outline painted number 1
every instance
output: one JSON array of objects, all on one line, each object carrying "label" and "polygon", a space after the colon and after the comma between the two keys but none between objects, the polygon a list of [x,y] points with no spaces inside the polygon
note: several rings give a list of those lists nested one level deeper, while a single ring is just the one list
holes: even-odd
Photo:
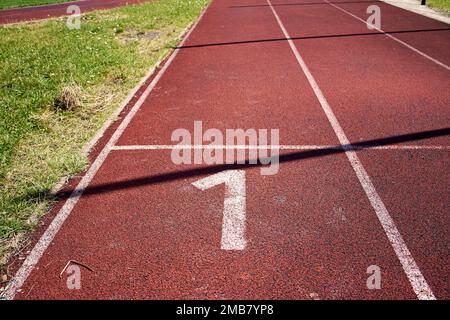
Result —
[{"label": "painted number 1", "polygon": [[224,206],[222,228],[221,249],[226,250],[242,250],[246,248],[245,231],[246,209],[246,198],[245,175],[245,170],[228,170],[207,177],[192,183],[197,189],[206,190],[221,184],[225,183],[225,189]]}]

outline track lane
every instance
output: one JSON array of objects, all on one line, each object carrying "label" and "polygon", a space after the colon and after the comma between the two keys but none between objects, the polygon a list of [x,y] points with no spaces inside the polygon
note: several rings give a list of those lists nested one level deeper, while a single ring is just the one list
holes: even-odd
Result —
[{"label": "track lane", "polygon": [[[310,36],[314,34],[341,34],[370,32],[361,22],[332,7],[292,6],[293,7],[280,6],[276,9],[298,48],[305,58],[306,62],[334,109],[343,111],[352,116],[340,116],[339,120],[353,142],[448,127],[448,103],[450,96],[447,89],[450,85],[450,80],[448,71],[422,57],[416,53],[384,36],[373,36],[295,40],[295,37]],[[419,142],[426,144],[447,145],[448,141],[446,136]],[[446,47],[446,40],[450,44],[450,39],[444,37],[440,40]],[[364,126],[370,125],[370,130],[359,130]],[[337,21],[336,26],[328,21]]]},{"label": "track lane", "polygon": [[[200,23],[197,29],[181,48],[177,59],[134,118],[129,130],[125,131],[117,145],[171,144],[171,133],[178,128],[186,128],[193,132],[194,120],[202,120],[205,128],[216,128],[224,132],[226,128],[258,129],[263,128],[282,128],[280,144],[339,144],[307,83],[306,78],[295,69],[295,60],[289,59],[287,63],[279,58],[289,55],[289,49],[278,41],[263,41],[269,39],[283,39],[284,37],[274,21],[268,8],[237,11],[229,8],[235,1],[214,2],[208,13]],[[249,4],[262,4],[261,0],[243,2]]]},{"label": "track lane", "polygon": [[381,29],[386,32],[390,33],[397,38],[440,61],[448,66],[450,65],[450,56],[448,53],[450,50],[450,25],[388,4],[383,2],[372,2],[366,3],[362,2],[349,3],[343,0],[331,1],[335,5],[351,13],[366,21],[368,15],[366,11],[368,4],[376,4],[381,10]]},{"label": "track lane", "polygon": [[[376,36],[332,39],[294,40],[296,46],[303,56],[336,115],[351,141],[358,141],[370,138],[395,136],[402,133],[449,127],[449,105],[450,97],[447,93],[450,82],[448,71],[388,38]],[[361,152],[361,159],[369,175],[374,178],[374,184],[382,199],[387,199],[386,205],[411,251],[424,275],[439,298],[448,298],[448,258],[446,241],[448,213],[448,203],[447,184],[449,159],[447,151],[424,153],[397,150],[391,153],[366,151]],[[285,5],[276,8],[290,33],[300,36],[313,32],[325,34],[331,30],[330,24],[316,25],[309,17],[320,15],[332,21],[341,21],[346,16],[345,25],[336,29],[337,34],[353,28],[355,34],[364,32],[364,24],[332,7],[320,10],[309,6],[286,9]],[[420,145],[448,145],[448,133],[434,138],[416,142]],[[448,38],[441,33],[441,43],[444,48],[449,44]],[[356,6],[361,12],[360,3],[346,3],[347,7]],[[411,13],[404,11],[406,21]],[[301,24],[298,17],[304,18]]]},{"label": "track lane", "polygon": [[[353,298],[415,298],[414,293],[344,154],[314,157],[283,163],[278,176],[261,177],[256,169],[248,170],[248,230],[249,248],[242,252],[225,252],[219,248],[220,220],[224,189],[220,187],[203,192],[194,189],[189,185],[199,177],[187,177],[180,174],[190,166],[177,167],[170,162],[169,151],[113,151],[92,182],[91,188],[115,181],[119,187],[99,193],[86,192],[25,284],[17,298],[252,298],[283,298],[310,299],[317,296],[322,299]],[[228,128],[273,128],[280,123],[281,141],[311,144],[316,141],[336,146],[337,140],[307,82],[297,71],[297,65],[286,44],[259,43],[220,50],[202,47],[187,50],[183,48],[126,130],[118,145],[168,141],[171,130],[179,126],[188,127],[196,120],[205,120],[205,127]],[[248,20],[222,6],[243,2],[233,1],[215,1],[186,45],[197,39],[212,41],[233,40],[232,35],[247,35],[246,28],[253,29],[254,38],[261,36],[280,37],[276,22],[270,18],[270,11],[247,13]],[[94,273],[83,271],[83,289],[78,291],[67,290],[64,277],[59,279],[59,273],[68,259],[83,261],[94,269]],[[384,283],[383,290],[367,290],[367,267],[372,264],[382,265]],[[134,180],[142,181],[142,177],[179,171],[181,179],[134,184]],[[226,85],[227,90],[217,91],[225,83],[211,80],[210,74],[236,77],[237,85]],[[245,100],[253,93],[265,104],[255,110],[252,101]],[[215,14],[223,33],[213,32]],[[203,100],[196,107],[192,92]],[[170,109],[182,102],[183,106],[172,114]],[[261,86],[269,90],[254,91]]]},{"label": "track lane", "polygon": [[[283,163],[278,176],[261,177],[258,170],[248,168],[248,249],[243,252],[225,252],[219,248],[223,191],[222,186],[204,192],[191,188],[192,182],[203,176],[181,176],[190,166],[176,167],[170,161],[169,151],[113,151],[94,179],[91,188],[114,182],[120,187],[99,193],[86,192],[16,298],[22,299],[65,298],[275,298],[368,299],[393,298],[414,299],[415,295],[348,161],[343,154],[311,157]],[[168,143],[173,128],[190,128],[194,120],[205,120],[205,127],[228,128],[273,128],[280,125],[282,143],[337,145],[337,140],[305,79],[301,74],[286,42],[258,42],[250,44],[224,45],[221,49],[201,46],[182,50],[126,130],[118,145]],[[275,21],[260,11],[264,1],[215,1],[186,45],[224,42],[237,42],[281,37]],[[59,273],[69,258],[81,261],[95,269],[93,274],[83,269],[83,290],[67,290],[64,277],[60,278]],[[382,290],[367,290],[365,269],[373,263],[382,268]],[[161,181],[134,184],[143,178],[178,171],[180,178]],[[258,10],[236,13],[227,10],[234,5],[258,5]],[[221,90],[220,74],[227,79],[226,90]],[[432,281],[441,293],[442,282]],[[261,102],[265,103],[261,108],[254,108]]]},{"label": "track lane", "polygon": [[[247,182],[247,223],[246,236],[249,246],[243,251],[225,251],[220,249],[220,238],[224,188],[220,186],[206,191],[196,190],[191,183],[205,176],[204,174],[112,190],[101,194],[90,194],[83,197],[61,230],[20,293],[17,299],[95,299],[296,299],[391,299],[415,297],[385,237],[382,233],[367,201],[344,155],[337,155],[284,164],[279,176],[261,177],[258,169],[246,170]],[[92,183],[92,187],[106,182],[139,179],[143,176],[181,171],[167,160],[170,155],[168,151],[121,151],[113,152]],[[82,290],[67,290],[65,276],[60,278],[59,274],[69,258],[80,261],[91,267],[93,272],[82,269]],[[366,286],[366,268],[374,263],[382,268],[383,290],[368,290]],[[347,179],[335,179],[327,174],[338,169]],[[348,189],[356,191],[350,198],[347,193]]]}]

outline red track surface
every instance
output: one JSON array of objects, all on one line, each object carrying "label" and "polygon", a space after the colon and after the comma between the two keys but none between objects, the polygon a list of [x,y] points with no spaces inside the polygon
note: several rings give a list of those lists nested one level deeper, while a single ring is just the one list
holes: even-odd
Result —
[{"label": "red track surface", "polygon": [[[113,150],[15,297],[19,299],[93,298],[141,298],[145,299],[216,298],[252,299],[256,298],[329,299],[413,299],[417,297],[349,161],[343,152],[309,151],[284,151],[279,174],[261,177],[259,168],[247,168],[247,248],[241,252],[220,250],[220,243],[224,190],[221,186],[205,191],[194,188],[191,183],[218,170],[201,165],[174,165],[167,150]],[[442,150],[362,150],[357,153],[425,279],[437,299],[448,299],[449,175],[449,154],[448,150],[450,87],[449,71],[388,37],[368,30],[364,23],[326,3],[301,0],[276,0],[273,6],[302,56],[351,143],[374,141],[396,145],[443,146]],[[339,141],[265,0],[215,0],[117,142],[119,146],[169,144],[172,131],[178,128],[192,128],[194,120],[202,120],[205,128],[279,128],[281,145],[339,145]],[[445,64],[450,64],[450,31],[447,25],[377,2],[382,11],[382,30],[398,32],[393,35]],[[91,267],[94,271],[82,270],[82,290],[68,290],[65,275],[59,275],[68,260],[77,260]],[[378,265],[382,272],[382,289],[368,291],[366,270],[369,265]],[[342,1],[339,6],[365,20],[367,3]],[[119,124],[115,124],[100,144],[100,149]],[[54,217],[63,202],[52,212]]]},{"label": "red track surface", "polygon": [[46,19],[52,17],[57,17],[66,15],[67,8],[71,5],[78,5],[80,8],[82,13],[92,11],[94,10],[107,9],[130,4],[134,4],[146,1],[147,0],[81,0],[83,1],[65,2],[67,3],[45,5],[39,6],[0,10],[0,24],[5,24],[33,20]]}]

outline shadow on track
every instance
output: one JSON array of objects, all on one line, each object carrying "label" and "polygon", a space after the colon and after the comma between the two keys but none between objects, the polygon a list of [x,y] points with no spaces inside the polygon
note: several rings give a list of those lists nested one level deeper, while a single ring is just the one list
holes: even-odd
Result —
[{"label": "shadow on track", "polygon": [[199,44],[187,45],[172,47],[175,49],[184,49],[197,48],[210,47],[232,45],[250,44],[257,43],[274,42],[292,40],[310,40],[314,39],[335,38],[357,37],[364,36],[377,36],[387,34],[401,34],[410,33],[431,32],[450,31],[450,28],[437,28],[435,29],[428,29],[408,30],[388,31],[380,32],[376,31],[364,33],[338,34],[329,35],[307,36],[298,37],[282,38],[261,39],[251,40],[236,41],[224,42],[213,43]]},{"label": "shadow on track", "polygon": [[[92,186],[85,189],[83,195],[90,195],[101,194],[117,190],[134,188],[146,185],[151,185],[180,179],[216,173],[226,170],[241,169],[263,166],[259,160],[257,164],[224,164],[178,171],[142,177],[135,179],[118,181],[109,183]],[[283,163],[344,153],[349,150],[360,150],[369,149],[373,147],[390,145],[413,141],[423,140],[441,136],[445,136],[450,135],[450,128],[445,128],[408,134],[394,136],[359,142],[354,144],[331,147],[320,149],[280,154],[279,159],[279,163]],[[71,197],[72,193],[66,192],[58,195],[59,198],[66,199]]]}]

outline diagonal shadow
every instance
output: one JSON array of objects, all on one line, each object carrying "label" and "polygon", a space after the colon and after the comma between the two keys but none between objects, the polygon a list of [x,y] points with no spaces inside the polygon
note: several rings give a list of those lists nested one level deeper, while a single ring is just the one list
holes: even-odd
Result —
[{"label": "diagonal shadow", "polygon": [[[146,185],[150,185],[187,178],[216,173],[226,170],[251,168],[263,166],[259,159],[257,164],[224,164],[184,170],[173,172],[147,176],[135,179],[125,180],[91,186],[85,189],[83,195],[91,195],[107,193],[117,190],[134,188]],[[441,136],[450,135],[450,127],[446,128],[407,134],[388,137],[364,141],[349,145],[338,146],[306,151],[295,152],[279,155],[279,163],[284,163],[308,159],[343,153],[350,150],[361,150],[373,147],[390,145],[413,141],[423,140]],[[71,194],[68,193],[59,195],[62,198],[71,198]]]},{"label": "diagonal shadow", "polygon": [[173,47],[175,49],[184,49],[195,48],[210,47],[232,45],[259,43],[272,42],[292,40],[309,40],[313,39],[334,38],[356,37],[363,36],[377,36],[387,34],[400,34],[411,33],[445,31],[450,31],[450,28],[438,28],[434,29],[428,29],[406,30],[391,31],[377,32],[377,31],[362,33],[341,34],[329,35],[307,36],[298,37],[280,38],[261,39],[224,42],[210,43],[203,44],[185,45]]},{"label": "diagonal shadow", "polygon": [[[273,7],[282,6],[299,6],[320,5],[328,5],[328,3],[334,4],[345,4],[366,3],[380,3],[383,1],[375,0],[370,0],[366,1],[338,1],[334,2],[330,1],[327,3],[328,2],[316,2],[294,3],[288,3],[272,4]],[[260,4],[258,5],[237,5],[231,6],[229,7],[235,9],[240,8],[249,8],[266,7],[270,7],[269,5],[265,4]]]}]

